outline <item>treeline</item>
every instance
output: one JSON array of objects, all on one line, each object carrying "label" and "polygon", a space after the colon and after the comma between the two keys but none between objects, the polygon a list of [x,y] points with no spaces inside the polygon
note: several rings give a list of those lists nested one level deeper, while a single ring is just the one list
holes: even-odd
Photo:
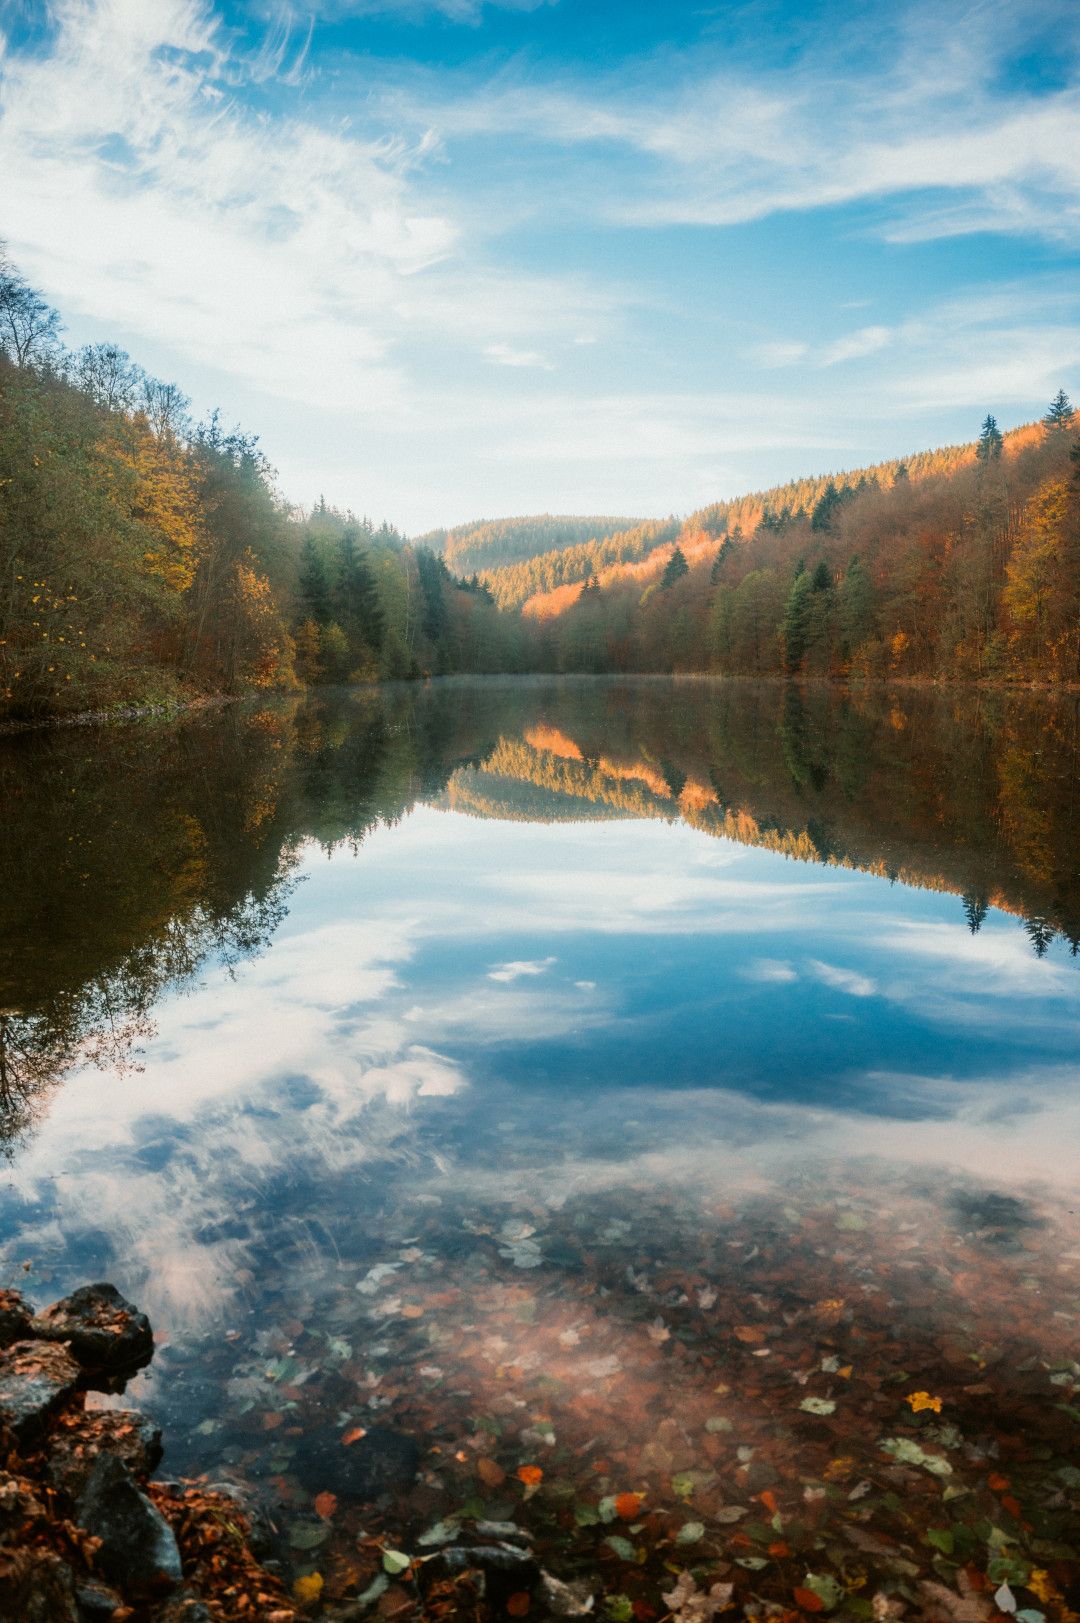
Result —
[{"label": "treeline", "polygon": [[641,521],[631,517],[590,517],[542,514],[529,516],[477,521],[452,528],[432,530],[416,539],[416,544],[438,553],[456,573],[467,575],[478,571],[486,579],[492,570],[548,552],[603,538],[630,529]]},{"label": "treeline", "polygon": [[1039,424],[1003,436],[991,416],[970,448],[922,460],[921,477],[912,477],[911,464],[788,487],[792,498],[777,506],[763,503],[753,529],[723,528],[727,515],[709,509],[717,535],[702,529],[702,514],[688,521],[676,543],[646,560],[652,578],[630,565],[574,589],[573,601],[542,626],[544,654],[557,669],[700,672],[864,678],[907,677],[1080,681],[1080,454],[1076,415],[1062,390]]},{"label": "treeline", "polygon": [[606,536],[596,537],[534,555],[517,563],[482,570],[479,577],[491,592],[498,607],[519,608],[532,598],[595,579],[613,566],[646,558],[658,548],[677,540],[682,528],[679,519],[644,521],[628,529]]},{"label": "treeline", "polygon": [[[194,423],[181,390],[148,375],[114,344],[65,349],[58,316],[0,253],[0,719],[169,701],[201,693],[496,671],[671,672],[882,678],[1080,681],[1080,469],[1076,415],[1061,391],[1041,423],[1004,435],[988,416],[977,441],[861,470],[801,481],[703,509],[684,522],[540,518],[488,522],[430,535],[438,551],[320,500],[309,513],[286,504],[255,438],[212,416]],[[487,560],[465,579],[452,565]]]},{"label": "treeline", "polygon": [[324,504],[307,515],[285,503],[255,436],[224,427],[218,414],[194,423],[180,388],[151,377],[115,344],[94,344],[73,352],[62,345],[60,317],[0,251],[0,717],[26,717],[136,703],[163,703],[205,692],[297,687],[306,682],[405,677],[431,672],[513,669],[521,657],[515,621],[499,614],[482,584],[455,580],[442,558],[407,545],[400,534]]}]

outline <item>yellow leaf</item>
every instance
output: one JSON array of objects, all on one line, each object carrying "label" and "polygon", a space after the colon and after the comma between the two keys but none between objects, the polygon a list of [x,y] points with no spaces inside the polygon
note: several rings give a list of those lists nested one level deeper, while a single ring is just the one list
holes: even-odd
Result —
[{"label": "yellow leaf", "polygon": [[299,1577],[294,1581],[292,1594],[299,1604],[306,1604],[319,1600],[324,1584],[324,1580],[321,1574],[315,1573]]},{"label": "yellow leaf", "polygon": [[924,1411],[932,1411],[937,1414],[941,1413],[943,1400],[924,1391],[909,1393],[906,1399],[915,1414]]}]

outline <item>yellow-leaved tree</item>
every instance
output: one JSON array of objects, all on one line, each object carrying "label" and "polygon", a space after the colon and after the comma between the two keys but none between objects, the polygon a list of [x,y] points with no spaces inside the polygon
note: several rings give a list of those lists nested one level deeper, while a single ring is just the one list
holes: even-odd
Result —
[{"label": "yellow-leaved tree", "polygon": [[1071,494],[1066,480],[1055,478],[1043,484],[1026,506],[1014,548],[1006,566],[1006,580],[1002,595],[1002,608],[1007,621],[1012,662],[1017,674],[1064,675],[1076,629],[1070,622],[1070,600],[1075,594],[1075,583],[1069,580],[1066,534]]}]

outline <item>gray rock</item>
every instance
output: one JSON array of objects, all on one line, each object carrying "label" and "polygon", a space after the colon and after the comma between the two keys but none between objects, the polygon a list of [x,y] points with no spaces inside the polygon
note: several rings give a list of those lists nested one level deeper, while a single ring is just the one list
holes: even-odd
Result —
[{"label": "gray rock", "polygon": [[79,1617],[82,1623],[107,1623],[124,1603],[123,1598],[117,1590],[95,1579],[88,1579],[77,1584],[75,1593]]},{"label": "gray rock", "polygon": [[[73,1356],[90,1376],[107,1377],[106,1386],[112,1385],[114,1377],[127,1375],[149,1362],[153,1354],[153,1337],[149,1320],[110,1283],[100,1283],[82,1287],[46,1309],[32,1321],[32,1333],[43,1340],[67,1343]],[[97,1384],[93,1379],[83,1384]]]},{"label": "gray rock", "polygon": [[435,1561],[448,1572],[455,1573],[477,1568],[489,1572],[537,1577],[538,1573],[537,1563],[531,1551],[512,1544],[501,1543],[497,1544],[467,1547],[457,1546],[442,1550]]},{"label": "gray rock", "polygon": [[25,1441],[44,1429],[52,1413],[75,1392],[81,1376],[80,1368],[64,1348],[30,1341],[19,1341],[0,1352],[0,1421],[7,1425],[20,1441]]},{"label": "gray rock", "polygon": [[474,1523],[474,1531],[479,1538],[487,1540],[508,1541],[515,1543],[528,1544],[532,1542],[533,1535],[512,1522],[480,1520]]},{"label": "gray rock", "polygon": [[543,1569],[541,1573],[540,1593],[550,1615],[559,1618],[585,1617],[592,1613],[596,1598],[583,1582],[565,1583]]},{"label": "gray rock", "polygon": [[103,1574],[129,1594],[136,1595],[170,1591],[180,1585],[182,1574],[180,1555],[172,1529],[146,1495],[141,1492],[127,1467],[114,1455],[102,1454],[97,1458],[77,1511],[78,1523],[85,1531],[102,1540],[98,1558]]}]

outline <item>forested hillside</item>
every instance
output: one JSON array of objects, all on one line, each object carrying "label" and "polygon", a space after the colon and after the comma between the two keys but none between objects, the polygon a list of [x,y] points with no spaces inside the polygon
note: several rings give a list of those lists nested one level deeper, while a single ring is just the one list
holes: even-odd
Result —
[{"label": "forested hillside", "polygon": [[416,538],[415,545],[438,553],[459,576],[478,573],[485,578],[505,565],[517,563],[547,552],[559,551],[606,537],[631,528],[641,521],[625,517],[593,517],[542,514],[507,518],[481,520],[448,529],[436,529]]},{"label": "forested hillside", "polygon": [[973,443],[785,486],[706,507],[682,522],[545,517],[487,522],[408,543],[397,531],[319,501],[307,512],[286,503],[254,436],[223,426],[217,413],[194,423],[180,389],[151,377],[114,344],[65,349],[57,313],[0,256],[0,717],[20,718],[217,693],[456,672],[524,671],[639,671],[836,677],[1080,681],[1080,461],[1076,415],[1062,390],[1039,422],[1002,435],[991,415]]},{"label": "forested hillside", "polygon": [[1061,390],[1041,422],[1003,435],[990,415],[974,443],[856,473],[794,484],[777,493],[711,507],[687,520],[675,543],[661,546],[638,563],[617,564],[582,585],[560,588],[525,602],[525,611],[540,621],[542,657],[558,669],[668,671],[839,677],[1080,681],[1080,455],[1076,414]]},{"label": "forested hillside", "polygon": [[166,702],[208,692],[297,687],[310,682],[413,676],[426,671],[508,669],[520,658],[515,623],[497,612],[484,588],[455,581],[441,558],[408,546],[397,532],[320,503],[308,514],[285,503],[255,436],[223,426],[217,414],[193,423],[180,388],[151,377],[115,344],[95,344],[73,352],[62,345],[60,317],[0,253],[0,717],[23,718],[131,703]]}]

